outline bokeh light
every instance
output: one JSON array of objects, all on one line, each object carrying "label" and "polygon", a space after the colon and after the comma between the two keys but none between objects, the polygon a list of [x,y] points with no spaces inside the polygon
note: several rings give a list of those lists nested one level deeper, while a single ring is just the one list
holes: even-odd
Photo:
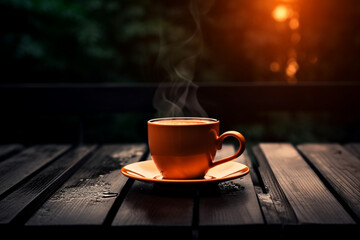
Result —
[{"label": "bokeh light", "polygon": [[287,20],[289,18],[290,14],[290,10],[287,6],[283,5],[279,5],[273,10],[272,15],[275,20],[279,22],[283,22]]}]

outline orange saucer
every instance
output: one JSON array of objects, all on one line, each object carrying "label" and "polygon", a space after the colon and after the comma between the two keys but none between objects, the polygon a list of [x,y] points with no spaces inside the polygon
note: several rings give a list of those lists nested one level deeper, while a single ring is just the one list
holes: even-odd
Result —
[{"label": "orange saucer", "polygon": [[161,174],[152,160],[145,160],[147,161],[138,162],[127,165],[122,168],[121,171],[125,176],[142,181],[150,182],[163,183],[176,183],[180,184],[197,183],[201,183],[218,182],[225,181],[237,178],[245,175],[249,172],[249,168],[245,165],[237,162],[231,161],[217,166],[210,169],[205,176],[204,179],[163,179]]}]

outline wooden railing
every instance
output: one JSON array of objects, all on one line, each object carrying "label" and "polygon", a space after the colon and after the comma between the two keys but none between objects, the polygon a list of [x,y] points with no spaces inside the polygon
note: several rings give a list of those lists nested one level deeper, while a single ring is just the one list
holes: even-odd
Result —
[{"label": "wooden railing", "polygon": [[[279,110],[294,111],[300,110],[309,111],[327,111],[334,112],[355,111],[360,104],[360,83],[301,83],[297,84],[269,83],[230,83],[198,84],[198,99],[205,110],[212,112],[225,111],[236,108],[246,112],[261,111],[275,111]],[[130,84],[116,83],[103,83],[99,84],[24,84],[0,85],[0,99],[2,111],[11,112],[23,111],[38,112],[71,113],[122,112],[127,111],[153,111],[152,98],[158,86],[156,83],[134,83]]]},{"label": "wooden railing", "polygon": [[[235,120],[249,116],[256,112],[269,111],[301,111],[328,112],[338,116],[353,114],[359,116],[360,94],[360,83],[346,82],[342,83],[301,83],[292,85],[281,83],[203,83],[198,85],[197,94],[198,100],[209,116],[224,120],[231,119]],[[153,97],[158,87],[157,83],[105,83],[97,84],[22,84],[0,85],[0,105],[2,114],[19,118],[42,114],[61,115],[75,115],[78,119],[78,142],[82,143],[84,116],[100,113],[124,113],[133,112],[151,114],[156,112],[153,106]],[[171,88],[170,84],[165,87]]]}]

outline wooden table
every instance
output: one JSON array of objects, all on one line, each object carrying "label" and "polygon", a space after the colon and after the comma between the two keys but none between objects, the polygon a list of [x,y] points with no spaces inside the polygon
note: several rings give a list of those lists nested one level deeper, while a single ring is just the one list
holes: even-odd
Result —
[{"label": "wooden table", "polygon": [[[250,166],[250,174],[237,179],[216,184],[182,185],[156,184],[130,179],[121,174],[120,169],[126,164],[149,159],[147,144],[117,144],[72,146],[67,144],[50,144],[30,146],[26,147],[20,144],[0,145],[0,228],[2,234],[33,236],[49,240],[49,236],[70,237],[77,235],[81,237],[128,237],[134,238],[145,237],[189,239],[210,239],[222,237],[272,237],[310,237],[317,233],[323,236],[340,237],[353,236],[359,233],[360,205],[360,145],[355,143],[342,145],[333,143],[323,144],[307,143],[295,146],[289,143],[262,143],[248,147],[244,154],[236,160]],[[235,149],[230,145],[225,145],[217,157],[230,155]]]}]

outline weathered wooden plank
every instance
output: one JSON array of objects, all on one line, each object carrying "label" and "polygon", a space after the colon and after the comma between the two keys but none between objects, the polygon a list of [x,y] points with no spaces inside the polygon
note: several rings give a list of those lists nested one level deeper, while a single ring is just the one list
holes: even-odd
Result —
[{"label": "weathered wooden plank", "polygon": [[351,153],[359,159],[360,159],[360,143],[348,143],[350,144],[345,144],[345,146],[344,147]]},{"label": "weathered wooden plank", "polygon": [[258,145],[253,147],[253,152],[258,162],[257,170],[260,176],[263,186],[256,188],[257,193],[260,204],[267,224],[294,224],[298,222],[295,214],[289,202],[280,186],[269,165],[263,153]]},{"label": "weathered wooden plank", "polygon": [[147,148],[145,144],[114,144],[112,145],[104,145],[93,154],[79,170],[74,173],[68,181],[55,192],[29,220],[25,225],[101,225],[105,220],[116,198],[120,193],[128,179],[120,173],[120,169],[125,165],[140,160],[146,151]]},{"label": "weathered wooden plank", "polygon": [[344,209],[341,205],[326,187],[316,174],[291,144],[263,143],[259,145],[273,172],[276,179],[291,205],[300,224],[351,224],[355,223],[354,221]]},{"label": "weathered wooden plank", "polygon": [[0,145],[0,161],[1,161],[19,152],[24,149],[24,146],[20,144],[6,144],[4,145]]},{"label": "weathered wooden plank", "polygon": [[[189,231],[184,230],[180,232],[184,233],[189,232],[191,225],[197,233],[199,227],[203,229],[211,225],[228,225],[230,221],[234,225],[249,224],[263,224],[263,218],[255,194],[250,175],[247,175],[242,178],[218,184],[202,185],[167,185],[143,183],[136,181],[125,198],[113,222],[113,226],[134,226],[138,227],[155,226],[163,226],[174,229],[174,227],[185,227]],[[224,145],[223,150],[218,152],[217,159],[234,153],[234,149],[232,145]],[[244,163],[249,164],[250,162],[246,153],[239,160]],[[208,233],[208,229],[200,233],[203,237]],[[213,213],[209,221],[209,214]]]},{"label": "weathered wooden plank", "polygon": [[193,203],[193,190],[184,188],[180,186],[161,186],[163,185],[135,181],[129,192],[118,211],[112,223],[113,226],[156,226],[173,227],[175,226],[190,227],[192,223]]},{"label": "weathered wooden plank", "polygon": [[354,212],[358,219],[360,219],[360,161],[339,144],[302,144],[297,146],[298,148],[326,180],[342,199],[351,209]]},{"label": "weathered wooden plank", "polygon": [[70,148],[70,145],[61,145],[50,144],[46,145],[37,145],[29,148],[14,156],[7,160],[0,163],[0,195],[3,194],[13,187],[16,184],[53,160]]},{"label": "weathered wooden plank", "polygon": [[[112,223],[113,226],[177,226],[190,227],[192,223],[193,207],[194,189],[188,186],[165,184],[157,184],[135,181],[129,192],[118,211]],[[150,154],[147,159],[151,159]]]},{"label": "weathered wooden plank", "polygon": [[[190,239],[192,234],[191,228],[193,220],[194,198],[196,190],[192,186],[186,185],[176,185],[135,181],[120,206],[112,222],[112,228],[121,227],[122,236],[132,238],[142,238],[143,236],[154,237],[158,239],[167,239],[170,233],[172,239]],[[159,235],[158,227],[161,227],[161,234]],[[146,159],[151,159],[150,154]]]},{"label": "weathered wooden plank", "polygon": [[[199,210],[199,227],[206,226],[220,226],[260,224],[264,223],[261,211],[259,206],[250,174],[233,180],[220,183],[219,184],[200,189]],[[221,158],[234,154],[236,149],[231,145],[224,145],[221,151],[218,151],[218,157]],[[239,157],[235,161],[248,165],[251,162],[246,151]]]},{"label": "weathered wooden plank", "polygon": [[15,218],[21,221],[20,217],[26,218],[26,215],[30,212],[34,212],[38,204],[44,201],[46,197],[50,195],[74,170],[75,166],[79,165],[84,157],[95,149],[94,145],[89,146],[81,146],[74,149],[58,159],[49,166],[21,186],[13,192],[0,201],[0,223],[9,223],[10,221],[14,222]]}]

